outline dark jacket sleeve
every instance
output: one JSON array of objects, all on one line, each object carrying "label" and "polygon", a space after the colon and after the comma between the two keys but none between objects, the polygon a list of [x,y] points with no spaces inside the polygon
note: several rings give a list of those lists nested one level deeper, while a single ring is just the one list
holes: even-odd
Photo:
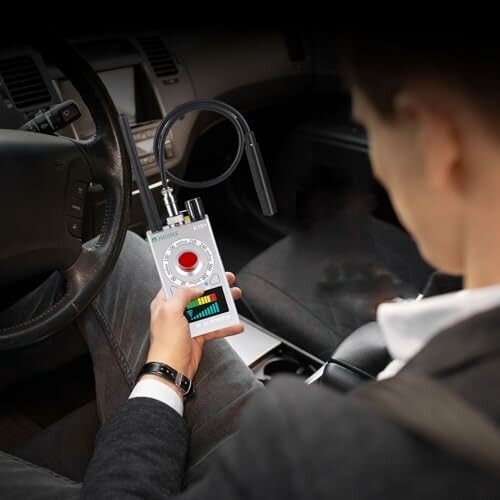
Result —
[{"label": "dark jacket sleeve", "polygon": [[81,494],[81,499],[119,499],[124,500],[141,499],[164,499],[177,494],[180,490],[187,454],[189,439],[188,430],[181,416],[165,404],[150,398],[132,398],[120,407],[108,420],[98,434],[95,451],[86,473]]}]

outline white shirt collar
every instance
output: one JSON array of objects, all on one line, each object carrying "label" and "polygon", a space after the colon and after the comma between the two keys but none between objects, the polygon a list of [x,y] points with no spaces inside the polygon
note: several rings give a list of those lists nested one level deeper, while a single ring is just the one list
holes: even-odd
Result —
[{"label": "white shirt collar", "polygon": [[377,308],[377,320],[385,339],[389,352],[394,360],[378,376],[379,380],[395,374],[433,338],[439,332],[453,325],[474,315],[500,305],[500,284],[490,287],[454,292],[418,300],[383,303]]}]

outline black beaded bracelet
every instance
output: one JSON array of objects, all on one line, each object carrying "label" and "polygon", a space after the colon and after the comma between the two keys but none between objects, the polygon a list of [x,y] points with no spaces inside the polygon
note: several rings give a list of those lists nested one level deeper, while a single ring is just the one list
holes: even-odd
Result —
[{"label": "black beaded bracelet", "polygon": [[160,362],[148,362],[143,367],[139,373],[137,378],[143,375],[148,374],[156,375],[166,379],[167,380],[174,383],[182,392],[184,397],[191,397],[194,393],[193,385],[191,380],[168,365]]}]

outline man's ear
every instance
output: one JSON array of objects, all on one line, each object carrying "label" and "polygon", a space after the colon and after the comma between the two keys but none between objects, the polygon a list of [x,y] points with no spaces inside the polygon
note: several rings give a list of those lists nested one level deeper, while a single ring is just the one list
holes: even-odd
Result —
[{"label": "man's ear", "polygon": [[462,174],[460,167],[460,146],[459,135],[452,114],[432,103],[426,96],[410,91],[402,91],[395,97],[393,105],[396,118],[408,128],[412,136],[414,151],[419,159],[422,172],[425,176],[429,187],[437,189],[450,188],[456,189],[460,187]]}]

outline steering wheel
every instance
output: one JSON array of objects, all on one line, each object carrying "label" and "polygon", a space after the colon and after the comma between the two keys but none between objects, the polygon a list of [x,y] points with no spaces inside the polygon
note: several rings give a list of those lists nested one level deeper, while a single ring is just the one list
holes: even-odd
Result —
[{"label": "steering wheel", "polygon": [[[105,87],[93,69],[68,43],[61,40],[37,42],[36,50],[47,60],[59,68],[80,94],[94,121],[96,130],[93,137],[86,141],[14,130],[0,130],[0,199],[4,209],[0,210],[1,243],[0,248],[0,288],[7,290],[10,285],[56,270],[62,273],[65,283],[65,292],[58,302],[36,317],[0,330],[0,350],[10,350],[40,341],[68,326],[92,301],[100,290],[118,258],[126,234],[131,188],[130,164],[120,135],[117,111]],[[92,247],[83,246],[79,231],[81,227],[81,206],[86,188],[90,182],[102,185],[105,198],[105,212],[99,238]]]}]

